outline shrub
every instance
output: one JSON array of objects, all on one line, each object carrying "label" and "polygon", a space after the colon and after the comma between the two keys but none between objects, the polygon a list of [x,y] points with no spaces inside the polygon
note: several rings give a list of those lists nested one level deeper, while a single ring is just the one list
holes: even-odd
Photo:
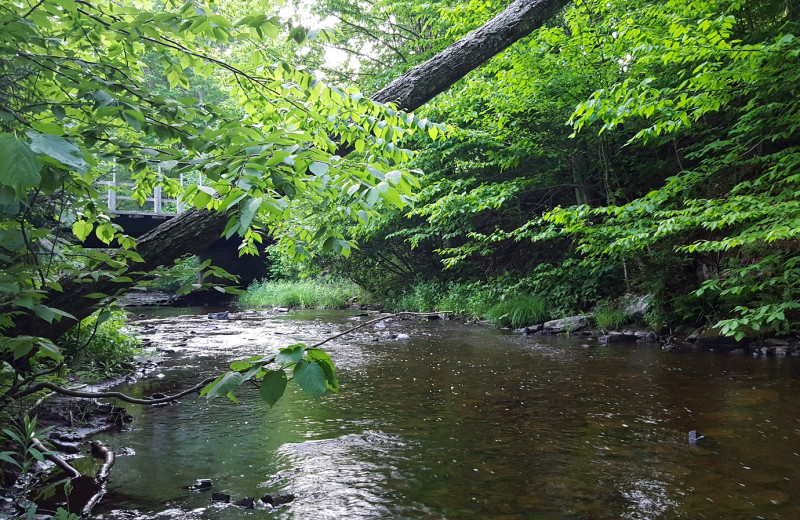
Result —
[{"label": "shrub", "polygon": [[125,371],[140,347],[141,342],[132,330],[128,328],[125,310],[113,308],[109,310],[98,311],[83,320],[66,334],[62,344],[69,365],[73,368],[97,377],[110,377]]},{"label": "shrub", "polygon": [[148,288],[159,291],[172,292],[176,292],[180,287],[197,282],[197,273],[195,268],[199,265],[198,257],[191,255],[175,261],[175,265],[167,269],[152,281],[148,283]]},{"label": "shrub", "polygon": [[522,295],[517,295],[490,308],[487,313],[487,317],[494,326],[501,327],[505,326],[513,328],[519,328],[544,322],[551,318],[546,308],[546,302],[542,299],[536,296]]}]

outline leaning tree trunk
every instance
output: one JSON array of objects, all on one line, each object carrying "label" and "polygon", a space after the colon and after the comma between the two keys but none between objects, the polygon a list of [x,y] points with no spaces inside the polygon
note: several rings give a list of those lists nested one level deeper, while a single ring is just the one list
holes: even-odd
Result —
[{"label": "leaning tree trunk", "polygon": [[[426,103],[498,53],[541,26],[569,1],[567,0],[516,0],[488,22],[424,63],[419,65],[389,84],[372,96],[372,100],[383,103],[393,102],[404,111],[412,111]],[[167,221],[138,239],[137,250],[145,262],[132,267],[144,271],[167,264],[181,255],[201,252],[220,237],[227,221],[227,216],[207,211],[189,211]],[[70,313],[80,320],[95,311],[97,300],[86,297],[91,293],[119,294],[132,284],[102,280],[80,283],[73,281],[62,282],[63,292],[48,294],[47,304]],[[35,315],[27,315],[18,319],[13,329],[7,331],[7,336],[29,335],[57,339],[75,323],[64,318],[58,323],[46,326]],[[353,150],[343,149],[338,152],[344,155]]]}]

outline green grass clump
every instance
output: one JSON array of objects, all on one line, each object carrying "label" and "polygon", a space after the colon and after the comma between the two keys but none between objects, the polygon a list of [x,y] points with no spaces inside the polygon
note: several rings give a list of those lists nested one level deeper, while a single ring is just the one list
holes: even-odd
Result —
[{"label": "green grass clump", "polygon": [[594,307],[594,316],[595,322],[598,328],[604,330],[616,330],[621,328],[626,325],[631,323],[631,317],[618,307],[609,302],[603,302]]},{"label": "green grass clump", "polygon": [[546,309],[546,302],[542,299],[536,296],[518,295],[493,306],[487,311],[486,315],[489,320],[494,326],[501,327],[521,328],[526,326],[538,324],[548,320],[550,317]]},{"label": "green grass clump", "polygon": [[373,302],[373,298],[369,293],[353,282],[345,280],[305,279],[303,280],[265,280],[252,283],[244,294],[239,296],[239,302],[245,305],[266,307],[273,306],[295,308],[302,308],[333,309],[345,307],[355,297],[358,304],[369,304]]}]

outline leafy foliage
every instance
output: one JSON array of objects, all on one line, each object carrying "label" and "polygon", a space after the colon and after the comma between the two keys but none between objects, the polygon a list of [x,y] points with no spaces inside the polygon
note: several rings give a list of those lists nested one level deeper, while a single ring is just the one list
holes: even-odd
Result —
[{"label": "leafy foliage", "polygon": [[288,383],[287,370],[292,374],[292,379],[307,393],[317,399],[328,392],[338,392],[339,384],[335,376],[335,367],[329,355],[317,348],[298,343],[280,349],[275,356],[257,356],[231,363],[229,371],[221,375],[202,390],[201,394],[210,397],[227,397],[238,404],[234,392],[249,380],[258,386],[260,397],[271,406],[275,404],[283,394]]}]

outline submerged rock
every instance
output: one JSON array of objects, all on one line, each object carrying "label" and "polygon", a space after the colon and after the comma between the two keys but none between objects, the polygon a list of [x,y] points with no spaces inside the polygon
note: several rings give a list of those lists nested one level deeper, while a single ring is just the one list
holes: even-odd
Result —
[{"label": "submerged rock", "polygon": [[246,509],[254,509],[255,505],[255,500],[251,497],[244,497],[234,502],[234,505]]},{"label": "submerged rock", "polygon": [[198,492],[207,491],[213,487],[213,483],[211,479],[197,479],[194,484],[186,487],[187,490]]},{"label": "submerged rock", "polygon": [[295,495],[289,493],[287,494],[267,494],[262,497],[261,500],[263,503],[268,504],[274,507],[277,507],[291,502],[295,499]]}]

